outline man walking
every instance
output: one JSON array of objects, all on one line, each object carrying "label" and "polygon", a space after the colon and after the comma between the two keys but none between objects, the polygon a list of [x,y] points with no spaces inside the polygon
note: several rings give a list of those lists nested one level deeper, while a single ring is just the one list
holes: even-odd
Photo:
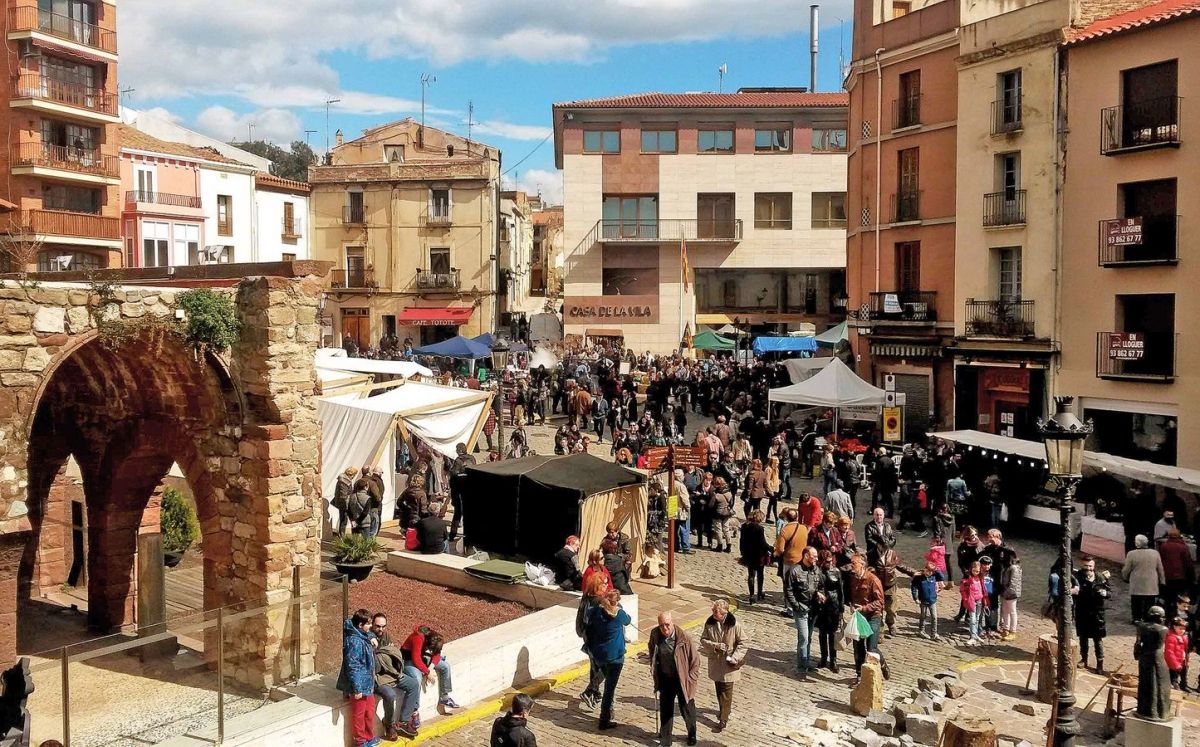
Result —
[{"label": "man walking", "polygon": [[1149,539],[1144,535],[1139,534],[1135,538],[1135,549],[1127,554],[1122,570],[1122,577],[1129,585],[1132,623],[1142,622],[1147,610],[1154,604],[1161,587],[1165,584],[1166,578],[1163,564],[1159,552],[1149,547]]},{"label": "man walking", "polygon": [[537,747],[537,742],[534,734],[528,727],[527,719],[532,707],[533,701],[529,694],[519,693],[513,696],[509,712],[495,720],[493,724],[490,739],[490,747]]},{"label": "man walking", "polygon": [[825,500],[825,509],[836,513],[840,516],[846,516],[853,520],[855,516],[854,506],[849,493],[844,490],[842,481],[834,479],[834,489],[826,493]]},{"label": "man walking", "polygon": [[463,503],[463,485],[465,481],[467,468],[476,463],[475,457],[467,452],[466,443],[457,443],[456,448],[456,457],[451,463],[449,471],[449,483],[453,516],[450,528],[449,540],[452,544],[457,537],[459,529],[462,523]]},{"label": "man walking", "polygon": [[[808,529],[799,519],[799,511],[794,508],[788,508],[784,513],[786,524],[778,533],[774,548],[774,559],[781,564],[781,574],[785,581],[788,577],[793,566],[799,563],[804,549],[808,544]],[[788,596],[785,592],[785,610],[781,613],[785,616],[792,616],[792,611]]]},{"label": "man walking", "polygon": [[810,546],[804,549],[799,563],[792,567],[785,580],[785,598],[793,613],[793,619],[797,634],[797,670],[800,681],[807,681],[808,671],[816,671],[810,666],[809,657],[812,630],[815,619],[814,613],[824,601],[824,594],[821,590],[822,573],[816,564],[817,558],[817,550]]},{"label": "man walking", "polygon": [[658,701],[660,719],[659,744],[665,746],[672,744],[672,733],[675,705],[676,700],[687,727],[687,745],[697,745],[695,708],[694,697],[700,674],[700,656],[696,641],[684,630],[675,626],[670,612],[662,612],[658,618],[658,625],[650,634],[648,648],[654,686]]},{"label": "man walking", "polygon": [[875,507],[872,512],[872,521],[866,526],[864,535],[867,551],[867,566],[878,567],[879,559],[884,551],[894,547],[897,542],[895,532],[890,523],[885,520],[884,509],[880,507]]}]

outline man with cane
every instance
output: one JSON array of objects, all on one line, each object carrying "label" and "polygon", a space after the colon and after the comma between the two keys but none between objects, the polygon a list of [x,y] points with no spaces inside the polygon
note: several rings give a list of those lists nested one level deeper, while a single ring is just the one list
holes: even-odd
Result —
[{"label": "man with cane", "polygon": [[656,711],[659,741],[660,745],[671,745],[674,713],[676,699],[686,724],[688,745],[696,745],[696,717],[694,697],[700,674],[700,657],[697,643],[686,631],[674,625],[671,612],[662,612],[658,618],[658,626],[650,633],[648,651],[657,703]]}]

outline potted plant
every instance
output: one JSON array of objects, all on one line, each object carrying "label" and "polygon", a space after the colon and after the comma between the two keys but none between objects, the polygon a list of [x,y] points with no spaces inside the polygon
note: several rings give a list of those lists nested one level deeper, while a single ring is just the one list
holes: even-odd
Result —
[{"label": "potted plant", "polygon": [[160,510],[160,528],[162,535],[164,562],[167,567],[174,567],[179,564],[184,554],[200,536],[200,527],[196,513],[186,498],[177,490],[168,487],[164,490]]},{"label": "potted plant", "polygon": [[367,578],[375,564],[376,558],[384,548],[375,538],[361,534],[344,534],[338,536],[334,543],[333,550],[333,562],[339,574],[345,575],[352,581],[361,581]]}]

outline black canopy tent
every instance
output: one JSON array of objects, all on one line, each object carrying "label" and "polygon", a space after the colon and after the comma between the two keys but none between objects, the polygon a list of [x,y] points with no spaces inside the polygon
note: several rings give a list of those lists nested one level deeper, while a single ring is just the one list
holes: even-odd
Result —
[{"label": "black canopy tent", "polygon": [[481,550],[509,555],[520,555],[536,562],[548,563],[568,536],[574,534],[582,538],[581,556],[597,548],[609,521],[616,521],[631,539],[637,562],[645,536],[648,494],[644,475],[586,453],[558,457],[536,456],[477,465],[467,468],[464,487],[464,531],[466,543]]}]

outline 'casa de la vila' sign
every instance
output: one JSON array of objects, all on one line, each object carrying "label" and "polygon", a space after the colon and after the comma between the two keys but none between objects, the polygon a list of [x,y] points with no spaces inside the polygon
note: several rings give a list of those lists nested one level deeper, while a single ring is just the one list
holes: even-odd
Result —
[{"label": "'casa de la vila' sign", "polygon": [[569,296],[564,301],[563,317],[566,324],[614,323],[625,324],[657,324],[659,315],[659,298],[655,295],[625,295],[623,296]]}]

